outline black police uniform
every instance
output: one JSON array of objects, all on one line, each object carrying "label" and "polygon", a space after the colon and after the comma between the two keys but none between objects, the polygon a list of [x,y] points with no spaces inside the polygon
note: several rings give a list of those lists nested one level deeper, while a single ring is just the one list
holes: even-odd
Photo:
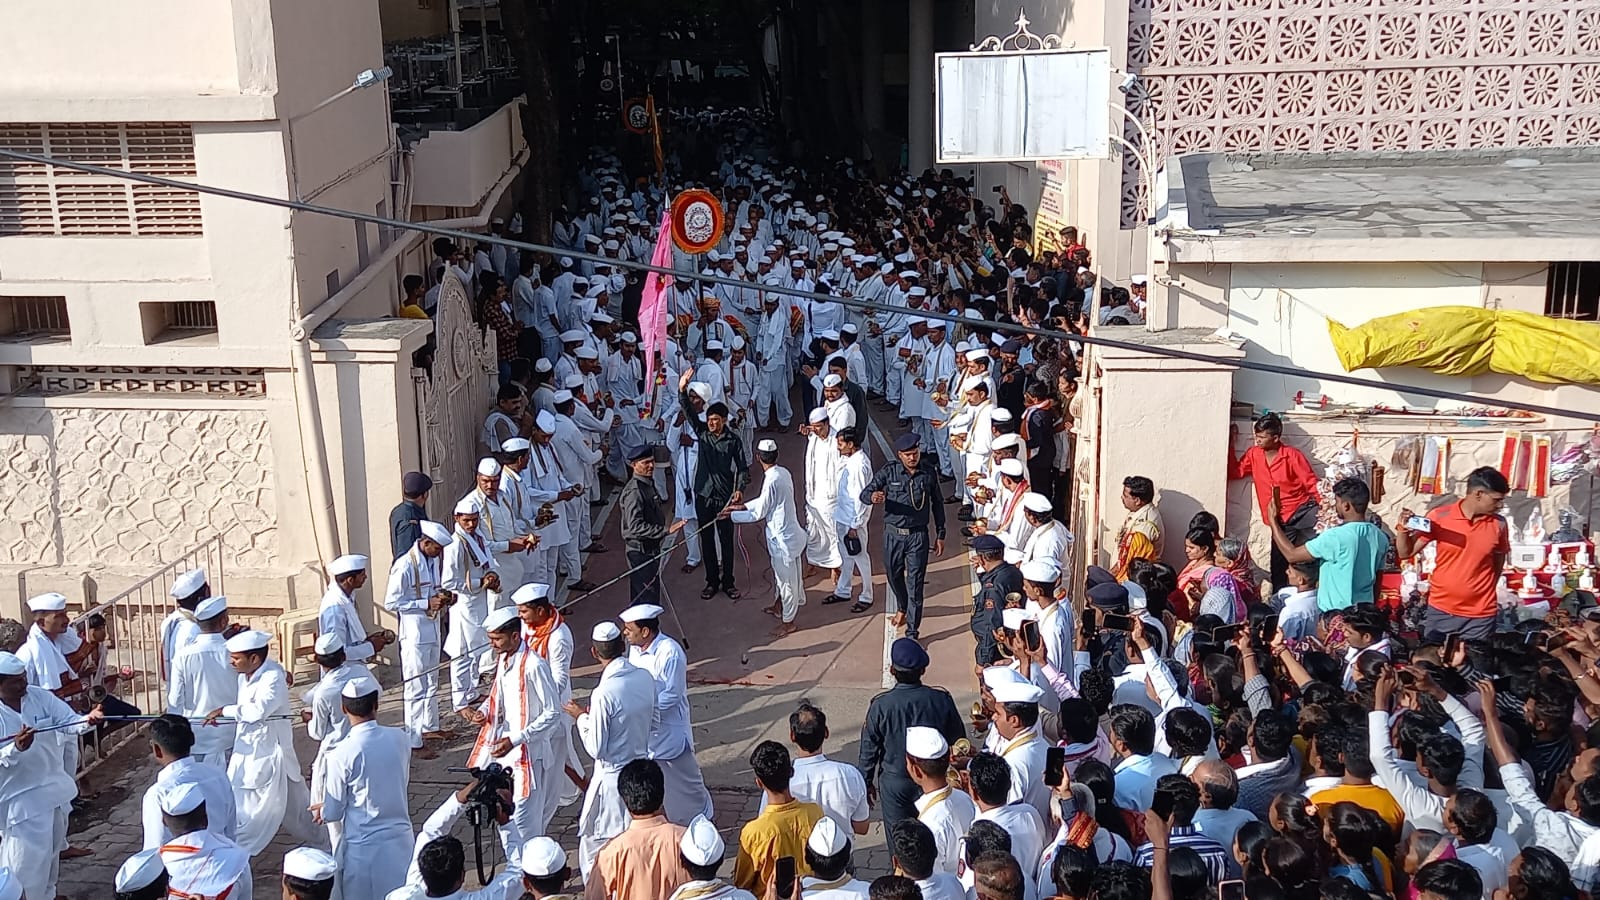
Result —
[{"label": "black police uniform", "polygon": [[868,785],[877,784],[879,809],[886,826],[917,815],[915,802],[922,791],[911,779],[905,768],[905,738],[907,729],[914,726],[935,727],[951,745],[965,735],[965,724],[950,693],[942,688],[918,684],[900,683],[876,696],[870,704],[862,729],[860,741],[859,767]]},{"label": "black police uniform", "polygon": [[976,639],[975,662],[985,667],[993,664],[999,659],[998,646],[993,633],[1002,627],[1002,611],[1005,605],[1004,599],[1007,595],[1022,592],[1022,577],[1019,568],[1010,563],[1003,563],[979,575],[980,591],[975,595],[971,623],[971,628]]},{"label": "black police uniform", "polygon": [[871,505],[874,492],[884,491],[885,563],[893,612],[904,612],[906,620],[907,637],[917,638],[923,613],[923,592],[930,545],[928,530],[930,513],[937,539],[943,541],[946,533],[945,509],[939,487],[937,467],[926,454],[920,458],[916,471],[910,473],[898,459],[878,469],[860,495],[860,502]]},{"label": "black police uniform", "polygon": [[621,530],[627,562],[630,569],[641,566],[630,573],[630,605],[659,603],[659,565],[644,565],[660,555],[661,546],[668,533],[668,523],[652,479],[633,475],[622,488],[619,502]]}]

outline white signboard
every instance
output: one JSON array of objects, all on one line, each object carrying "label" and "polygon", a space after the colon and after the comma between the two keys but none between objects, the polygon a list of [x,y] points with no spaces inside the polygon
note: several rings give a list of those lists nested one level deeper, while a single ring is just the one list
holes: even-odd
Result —
[{"label": "white signboard", "polygon": [[1085,158],[1109,157],[1107,99],[1110,94],[1110,55],[1108,49],[936,54],[936,143],[938,164]]}]

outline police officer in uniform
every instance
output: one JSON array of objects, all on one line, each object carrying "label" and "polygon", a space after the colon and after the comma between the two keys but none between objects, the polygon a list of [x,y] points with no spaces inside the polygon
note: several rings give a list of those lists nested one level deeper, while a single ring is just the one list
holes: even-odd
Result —
[{"label": "police officer in uniform", "polygon": [[869,706],[861,732],[859,766],[866,782],[869,800],[878,806],[886,826],[917,815],[915,800],[923,793],[905,770],[905,732],[914,725],[935,728],[951,744],[965,735],[965,724],[950,693],[942,688],[923,685],[921,679],[929,661],[928,654],[920,644],[910,638],[899,638],[891,645],[890,672],[896,682],[894,687],[876,696]]},{"label": "police officer in uniform", "polygon": [[980,588],[974,599],[971,627],[976,640],[975,661],[980,669],[994,664],[1000,658],[994,633],[1002,627],[1002,613],[1007,595],[1022,593],[1022,577],[1019,568],[1004,559],[1005,550],[1004,543],[997,536],[985,534],[972,538],[972,547]]},{"label": "police officer in uniform", "polygon": [[944,501],[939,487],[937,466],[923,462],[919,436],[913,433],[900,436],[894,446],[900,465],[888,464],[877,470],[858,498],[863,503],[884,505],[885,560],[895,625],[905,625],[907,638],[918,638],[923,611],[924,584],[929,555],[929,514],[936,534],[932,549],[933,555],[942,557],[946,532]]},{"label": "police officer in uniform", "polygon": [[632,476],[623,487],[619,501],[621,529],[626,557],[630,572],[630,605],[658,603],[659,594],[659,564],[657,560],[666,537],[681,530],[685,523],[680,519],[668,526],[660,497],[656,492],[654,480],[656,446],[647,444],[632,453],[629,460]]}]

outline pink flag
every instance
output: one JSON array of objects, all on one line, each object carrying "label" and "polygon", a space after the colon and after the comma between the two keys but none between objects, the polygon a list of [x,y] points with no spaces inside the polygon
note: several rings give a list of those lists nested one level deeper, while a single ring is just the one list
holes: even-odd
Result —
[{"label": "pink flag", "polygon": [[[640,328],[641,348],[644,358],[645,403],[640,415],[647,415],[654,397],[657,354],[664,354],[668,332],[668,293],[673,281],[673,276],[647,271],[638,314]],[[672,240],[669,214],[664,211],[651,262],[654,267],[671,269],[672,265]]]}]

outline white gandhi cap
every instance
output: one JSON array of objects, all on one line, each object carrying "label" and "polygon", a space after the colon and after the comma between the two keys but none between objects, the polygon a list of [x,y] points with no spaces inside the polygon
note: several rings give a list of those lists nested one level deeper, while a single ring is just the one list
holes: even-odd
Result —
[{"label": "white gandhi cap", "polygon": [[1037,686],[1028,682],[1018,681],[999,685],[991,689],[996,701],[1000,703],[1018,703],[1027,704],[1038,703],[1044,692]]},{"label": "white gandhi cap", "polygon": [[369,564],[368,556],[354,554],[338,557],[329,566],[329,571],[332,576],[336,577],[366,570]]},{"label": "white gandhi cap", "polygon": [[1048,513],[1053,509],[1051,501],[1043,495],[1036,492],[1026,492],[1021,500],[1025,509],[1037,513]]},{"label": "white gandhi cap", "polygon": [[177,577],[174,581],[169,593],[174,598],[181,599],[192,595],[205,585],[207,581],[205,570],[201,568],[196,568],[188,571]]},{"label": "white gandhi cap", "polygon": [[484,620],[484,629],[488,632],[495,632],[504,628],[508,625],[519,620],[516,606],[501,606],[491,611]]},{"label": "white gandhi cap", "polygon": [[949,750],[948,743],[938,730],[925,726],[912,726],[906,730],[905,745],[907,755],[920,759],[934,760],[947,757]]},{"label": "white gandhi cap", "polygon": [[336,875],[338,867],[334,858],[326,852],[311,847],[300,847],[288,851],[283,858],[282,870],[284,875],[309,881],[319,882],[331,879]]},{"label": "white gandhi cap", "polygon": [[230,653],[240,653],[261,650],[267,646],[271,638],[267,633],[255,630],[251,630],[242,632],[227,640],[225,645]]},{"label": "white gandhi cap", "polygon": [[771,439],[764,439],[757,444],[756,449],[763,452],[776,452],[778,448],[776,443]]},{"label": "white gandhi cap", "polygon": [[567,857],[565,852],[555,840],[545,836],[541,836],[532,839],[525,843],[522,850],[520,860],[523,873],[535,878],[546,878],[559,872],[566,864]]},{"label": "white gandhi cap", "polygon": [[721,860],[724,856],[725,848],[724,842],[714,825],[703,815],[698,815],[689,824],[680,840],[680,851],[689,862],[697,866],[709,866]]},{"label": "white gandhi cap", "polygon": [[483,476],[497,476],[501,474],[502,465],[492,458],[485,457],[478,462],[477,469],[477,474]]},{"label": "white gandhi cap", "polygon": [[848,840],[834,819],[824,815],[813,827],[807,842],[807,847],[820,856],[831,857],[843,851],[848,845]]},{"label": "white gandhi cap", "polygon": [[813,424],[827,420],[827,409],[819,407],[812,410],[808,415],[808,421]]},{"label": "white gandhi cap", "polygon": [[165,871],[159,849],[142,850],[130,856],[119,868],[115,878],[114,887],[117,892],[134,892],[152,885]]},{"label": "white gandhi cap", "polygon": [[984,669],[983,674],[983,682],[992,692],[1000,685],[1011,683],[1025,683],[1019,674],[1013,669],[1008,666],[991,666]]},{"label": "white gandhi cap", "polygon": [[1001,462],[999,468],[999,472],[1003,475],[1019,478],[1023,476],[1025,470],[1020,460],[1012,457]]},{"label": "white gandhi cap", "polygon": [[345,698],[356,699],[380,692],[382,687],[375,678],[369,675],[360,675],[347,682],[341,689],[341,696]]},{"label": "white gandhi cap", "polygon": [[440,544],[449,544],[452,539],[450,531],[441,524],[431,521],[425,521],[420,524],[421,536]]},{"label": "white gandhi cap", "polygon": [[1059,568],[1054,564],[1046,560],[1032,560],[1023,564],[1021,568],[1021,573],[1024,579],[1029,581],[1046,584],[1053,584],[1060,576]]},{"label": "white gandhi cap", "polygon": [[24,663],[14,654],[0,650],[0,676],[16,676],[23,675],[26,670]]},{"label": "white gandhi cap", "polygon": [[519,605],[530,604],[550,596],[552,588],[547,584],[535,582],[522,585],[512,595],[513,603]]},{"label": "white gandhi cap", "polygon": [[315,653],[319,655],[328,655],[345,649],[345,643],[342,636],[336,632],[325,632],[317,637],[314,646]]},{"label": "white gandhi cap", "polygon": [[638,604],[625,609],[620,615],[622,622],[633,623],[648,619],[659,619],[664,612],[662,607],[652,604]]},{"label": "white gandhi cap", "polygon": [[44,612],[54,612],[63,611],[66,606],[66,599],[64,595],[54,592],[49,592],[32,597],[27,602],[30,611],[37,613]]},{"label": "white gandhi cap", "polygon": [[191,782],[182,782],[165,785],[158,794],[159,806],[162,812],[168,815],[186,815],[193,812],[204,803],[204,794],[199,785]]},{"label": "white gandhi cap", "polygon": [[592,640],[599,642],[607,642],[615,640],[621,637],[621,631],[615,623],[608,621],[603,621],[594,626],[591,633]]},{"label": "white gandhi cap", "polygon": [[502,451],[508,454],[514,454],[529,450],[532,446],[528,439],[520,437],[516,437],[502,442]]},{"label": "white gandhi cap", "polygon": [[479,501],[475,495],[469,494],[458,501],[454,508],[454,515],[478,515],[481,511],[481,506]]},{"label": "white gandhi cap", "polygon": [[228,605],[225,596],[217,595],[200,602],[194,609],[195,619],[201,621],[211,619],[227,611]]}]

